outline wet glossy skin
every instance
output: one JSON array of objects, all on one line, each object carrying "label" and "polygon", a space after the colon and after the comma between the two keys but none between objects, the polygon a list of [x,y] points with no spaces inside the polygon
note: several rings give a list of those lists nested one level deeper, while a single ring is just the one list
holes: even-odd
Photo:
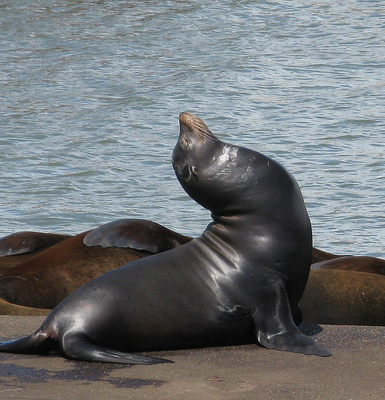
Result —
[{"label": "wet glossy skin", "polygon": [[190,196],[212,212],[213,221],[200,237],[174,249],[132,262],[118,269],[109,272],[81,287],[56,307],[36,333],[26,338],[0,345],[0,351],[27,352],[59,346],[67,357],[81,360],[130,363],[153,363],[165,361],[121,352],[156,350],[257,342],[268,348],[326,356],[331,353],[297,330],[292,314],[298,317],[297,303],[304,289],[310,268],[312,247],[310,223],[299,188],[294,179],[279,164],[254,151],[221,142],[212,134],[200,119],[184,112],[180,117],[181,132],[173,154],[173,165],[178,179]]}]

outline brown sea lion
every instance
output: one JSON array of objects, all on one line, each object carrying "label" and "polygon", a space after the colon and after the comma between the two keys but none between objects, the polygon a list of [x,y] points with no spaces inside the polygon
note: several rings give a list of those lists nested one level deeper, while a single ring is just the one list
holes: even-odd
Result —
[{"label": "brown sea lion", "polygon": [[[63,235],[51,233],[34,232],[26,231],[24,232],[18,232],[4,237],[0,239],[0,275],[9,269],[12,268],[41,251],[72,236],[68,235]],[[87,236],[84,242],[87,246],[93,246],[100,245],[103,247],[109,247],[113,246],[120,247],[129,247],[125,241],[125,234],[130,234],[130,229],[125,233],[126,228],[121,219],[101,226],[91,231]],[[313,247],[312,252],[312,264],[318,263],[322,261],[330,260],[344,256],[329,253]]]},{"label": "brown sea lion", "polygon": [[1,298],[0,299],[0,315],[8,315],[31,316],[43,316],[48,315],[51,310],[47,309],[42,309],[22,306],[7,302],[7,301]]},{"label": "brown sea lion", "polygon": [[0,239],[0,274],[17,265],[45,249],[70,237],[70,235],[35,232],[26,231],[24,232],[19,232],[8,235]]},{"label": "brown sea lion", "polygon": [[382,275],[385,275],[385,260],[379,258],[364,256],[343,256],[319,262],[312,264],[312,269],[328,269],[341,270],[363,272]]},{"label": "brown sea lion", "polygon": [[141,220],[119,220],[102,226],[94,230],[85,232],[61,241],[32,256],[23,262],[3,273],[0,277],[0,297],[12,303],[28,307],[34,307],[48,309],[53,308],[72,292],[84,284],[102,274],[136,259],[173,248],[191,240],[191,238],[181,235],[151,221]]},{"label": "brown sea lion", "polygon": [[341,257],[340,255],[336,255],[319,249],[314,247],[312,249],[312,264],[317,263],[323,261],[330,260],[336,258]]},{"label": "brown sea lion", "polygon": [[307,323],[349,325],[372,325],[376,326],[385,325],[385,277],[380,275],[354,271],[313,269],[310,273],[308,282],[303,296],[300,302],[301,309],[303,314],[303,321]]}]

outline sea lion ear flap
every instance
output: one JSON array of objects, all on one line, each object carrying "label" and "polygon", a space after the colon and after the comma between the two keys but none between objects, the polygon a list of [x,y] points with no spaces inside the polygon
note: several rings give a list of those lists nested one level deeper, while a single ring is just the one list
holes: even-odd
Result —
[{"label": "sea lion ear flap", "polygon": [[91,231],[84,237],[83,241],[86,246],[102,246],[103,248],[112,247],[129,248],[141,251],[146,251],[154,254],[171,249],[188,242],[192,239],[179,234],[151,221],[132,219],[122,219],[101,226]]}]

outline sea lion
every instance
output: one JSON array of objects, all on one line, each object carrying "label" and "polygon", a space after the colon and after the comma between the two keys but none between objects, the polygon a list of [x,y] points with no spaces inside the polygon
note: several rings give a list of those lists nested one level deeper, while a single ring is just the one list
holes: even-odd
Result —
[{"label": "sea lion", "polygon": [[293,177],[278,163],[255,151],[225,143],[216,138],[199,118],[183,112],[180,116],[180,133],[172,158],[175,173],[185,191],[201,205],[211,211],[213,220],[200,237],[171,250],[134,261],[94,279],[71,294],[52,311],[37,331],[29,336],[0,344],[0,351],[20,353],[35,353],[59,348],[66,357],[77,360],[139,364],[159,363],[166,360],[136,355],[129,352],[201,347],[257,342],[267,348],[329,357],[330,352],[298,329],[292,316],[299,319],[298,302],[305,287],[311,263],[312,239],[310,222],[299,187]]},{"label": "sea lion", "polygon": [[313,247],[312,252],[312,264],[314,264],[323,261],[330,260],[336,258],[341,257],[340,255],[336,255]]},{"label": "sea lion", "polygon": [[385,260],[379,258],[364,256],[340,256],[340,257],[322,261],[312,264],[311,269],[325,269],[341,270],[362,272],[376,274],[381,275],[385,275]]},{"label": "sea lion", "polygon": [[381,326],[385,325],[385,277],[369,273],[340,270],[331,270],[313,269],[310,273],[308,282],[303,296],[300,302],[304,323],[350,325],[364,325]]},{"label": "sea lion", "polygon": [[0,241],[0,274],[1,274],[17,265],[36,254],[53,245],[70,237],[70,235],[26,231],[11,234],[1,238]]},{"label": "sea lion", "polygon": [[0,299],[0,315],[7,315],[30,316],[44,316],[48,315],[51,310],[47,309],[43,309],[37,308],[26,307],[10,303],[5,300],[1,298]]},{"label": "sea lion", "polygon": [[[94,229],[63,240],[51,246],[29,258],[15,267],[4,272],[0,277],[0,297],[11,303],[27,307],[34,307],[46,309],[52,309],[75,290],[84,284],[110,270],[121,266],[133,260],[176,247],[191,240],[191,238],[176,233],[152,221],[133,219],[123,219],[106,224]],[[12,250],[18,252],[16,244]]]},{"label": "sea lion", "polygon": [[60,234],[47,233],[24,231],[26,232],[17,232],[1,238],[0,243],[0,257],[7,256],[29,253],[33,253],[39,250],[42,250],[53,245],[70,237],[70,235]]}]

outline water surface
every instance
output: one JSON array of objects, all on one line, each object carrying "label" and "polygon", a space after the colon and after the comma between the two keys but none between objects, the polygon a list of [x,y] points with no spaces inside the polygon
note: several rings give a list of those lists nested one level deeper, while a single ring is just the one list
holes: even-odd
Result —
[{"label": "water surface", "polygon": [[199,235],[210,220],[210,215],[186,195],[175,178],[170,160],[178,133],[178,114],[184,110],[200,115],[217,136],[226,141],[255,149],[279,161],[295,176],[302,190],[312,222],[316,246],[335,253],[367,254],[384,257],[385,133],[385,4],[381,1],[228,1],[86,1],[0,1],[0,132],[0,235],[23,230],[76,233],[119,218],[148,218],[189,235]]}]

